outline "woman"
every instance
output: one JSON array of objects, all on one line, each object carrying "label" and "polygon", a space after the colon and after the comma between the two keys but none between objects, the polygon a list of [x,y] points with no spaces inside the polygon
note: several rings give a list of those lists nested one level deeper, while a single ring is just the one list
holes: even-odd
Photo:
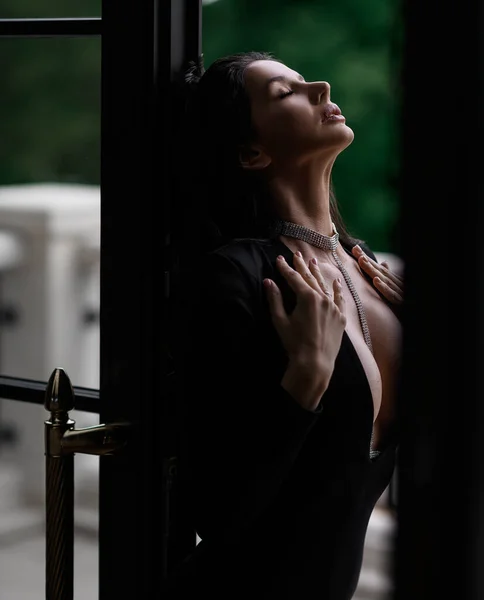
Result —
[{"label": "woman", "polygon": [[180,282],[177,305],[178,365],[182,376],[184,404],[184,437],[180,454],[180,479],[187,496],[194,527],[202,541],[176,571],[170,581],[175,598],[201,592],[212,598],[317,598],[321,600],[350,600],[357,588],[367,527],[372,510],[392,478],[397,444],[395,410],[401,333],[397,310],[403,297],[402,280],[363,243],[351,237],[344,226],[331,187],[331,172],[337,156],[353,142],[354,133],[330,96],[330,85],[324,81],[306,82],[301,75],[268,53],[248,52],[217,59],[204,73],[194,68],[190,74],[189,125],[187,129],[198,169],[192,172],[189,209],[184,216],[185,237],[180,236]]}]

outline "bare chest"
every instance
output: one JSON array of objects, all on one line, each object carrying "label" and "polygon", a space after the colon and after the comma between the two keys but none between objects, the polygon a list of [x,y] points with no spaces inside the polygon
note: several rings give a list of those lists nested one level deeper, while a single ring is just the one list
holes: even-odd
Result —
[{"label": "bare chest", "polygon": [[[320,265],[322,273],[330,285],[336,277],[342,278],[344,298],[346,302],[347,332],[358,355],[366,375],[372,395],[374,407],[374,420],[378,422],[379,429],[383,429],[393,419],[395,410],[396,380],[400,360],[401,328],[399,321],[389,306],[383,300],[371,283],[366,280],[355,260],[349,257],[344,260],[344,266],[351,280],[351,285],[346,284],[338,268],[328,263]],[[357,308],[357,298],[361,303],[370,333],[373,352],[368,348],[363,334],[360,317]],[[358,297],[351,293],[351,286]],[[375,438],[379,437],[376,428]]]}]

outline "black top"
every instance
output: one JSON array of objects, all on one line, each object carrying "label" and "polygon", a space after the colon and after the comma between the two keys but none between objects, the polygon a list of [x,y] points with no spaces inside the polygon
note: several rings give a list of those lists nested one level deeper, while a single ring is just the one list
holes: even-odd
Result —
[{"label": "black top", "polygon": [[171,582],[177,598],[189,598],[192,593],[233,600],[240,598],[349,600],[355,592],[361,567],[365,535],[373,507],[389,483],[394,468],[397,440],[395,432],[387,439],[380,455],[371,461],[369,454],[372,428],[373,402],[366,374],[348,335],[345,331],[331,381],[316,412],[305,410],[280,386],[288,358],[272,323],[263,278],[272,278],[281,289],[287,312],[294,310],[296,296],[276,267],[276,256],[281,253],[293,268],[293,253],[281,240],[277,239],[238,239],[209,253],[183,281],[186,305],[180,304],[181,319],[186,326],[183,341],[183,381],[186,412],[186,436],[180,454],[180,478],[189,489],[195,527],[202,540]]}]

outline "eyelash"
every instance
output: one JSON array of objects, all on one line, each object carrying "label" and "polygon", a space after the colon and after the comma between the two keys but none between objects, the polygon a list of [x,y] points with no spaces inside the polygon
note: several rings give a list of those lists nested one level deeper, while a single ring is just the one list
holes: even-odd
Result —
[{"label": "eyelash", "polygon": [[293,90],[289,90],[289,91],[281,93],[279,96],[280,99],[282,99],[294,93],[294,91]]}]

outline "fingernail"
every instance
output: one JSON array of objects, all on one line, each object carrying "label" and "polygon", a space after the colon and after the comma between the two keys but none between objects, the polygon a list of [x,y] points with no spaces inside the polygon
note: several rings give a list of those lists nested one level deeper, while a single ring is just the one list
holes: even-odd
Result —
[{"label": "fingernail", "polygon": [[302,253],[300,251],[296,251],[296,253],[295,253],[298,257],[302,258]]},{"label": "fingernail", "polygon": [[277,258],[277,260],[282,261],[280,262],[284,261],[284,257],[281,255],[280,254]]},{"label": "fingernail", "polygon": [[313,257],[311,260],[312,263],[317,264],[318,264],[317,258]]}]

